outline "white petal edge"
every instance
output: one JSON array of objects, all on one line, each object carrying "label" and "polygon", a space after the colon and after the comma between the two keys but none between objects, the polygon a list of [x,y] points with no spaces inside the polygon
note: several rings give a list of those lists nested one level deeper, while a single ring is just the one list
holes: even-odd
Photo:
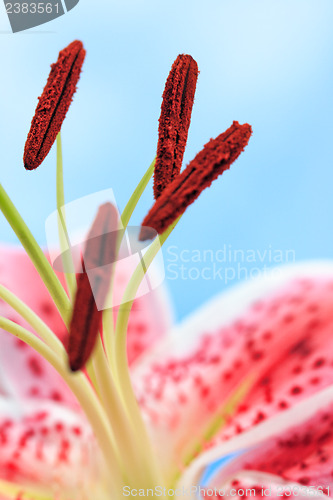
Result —
[{"label": "white petal edge", "polygon": [[265,276],[254,278],[248,281],[237,284],[223,291],[210,299],[198,309],[172,328],[167,336],[159,341],[149,352],[132,365],[134,373],[136,367],[152,363],[159,358],[164,359],[166,352],[175,355],[181,355],[192,349],[203,332],[213,331],[232,322],[245,312],[252,303],[282,287],[292,279],[325,276],[333,276],[333,261],[327,260],[315,260],[280,266],[269,269]]},{"label": "white petal edge", "polygon": [[[274,416],[266,421],[222,444],[200,455],[188,468],[182,476],[177,487],[190,489],[194,485],[200,484],[200,480],[203,472],[208,465],[229,454],[242,451],[259,444],[269,438],[279,434],[287,430],[291,427],[307,420],[314,416],[320,407],[324,407],[333,401],[333,385],[292,407],[284,412]],[[196,497],[192,496],[193,500]]]}]

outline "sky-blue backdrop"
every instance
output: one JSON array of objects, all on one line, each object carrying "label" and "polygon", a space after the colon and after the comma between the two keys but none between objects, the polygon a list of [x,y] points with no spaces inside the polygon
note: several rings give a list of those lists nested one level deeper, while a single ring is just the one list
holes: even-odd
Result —
[{"label": "sky-blue backdrop", "polygon": [[[82,0],[71,12],[47,25],[21,34],[10,34],[4,6],[0,4],[1,116],[1,180],[41,243],[45,242],[44,221],[55,207],[55,148],[37,172],[25,172],[22,163],[23,147],[36,104],[47,77],[50,63],[55,61],[59,50],[75,38],[81,38],[87,50],[87,58],[77,94],[63,127],[66,193],[68,201],[110,187],[114,190],[119,206],[123,206],[155,153],[161,96],[170,66],[178,53],[190,53],[198,62],[200,73],[185,159],[186,164],[207,141],[224,130],[235,120],[252,123],[253,135],[249,147],[228,173],[214,183],[188,211],[169,241],[179,258],[181,250],[205,250],[216,252],[225,247],[245,251],[292,250],[297,259],[333,257],[333,181],[332,122],[333,56],[333,5],[331,0],[169,0],[164,2],[153,0]],[[182,317],[226,286],[224,279],[172,279],[175,275],[167,271],[168,285],[173,297],[178,317]],[[152,202],[152,191],[148,188],[137,211],[133,222],[140,223]],[[214,252],[214,262],[182,263],[201,272],[204,267],[229,266],[236,268],[238,263],[218,263]],[[1,240],[8,242],[16,241],[5,221],[1,218]],[[257,254],[255,262],[243,263],[248,270],[264,266]],[[264,265],[272,263],[265,257]],[[166,266],[170,264],[167,251]]]}]

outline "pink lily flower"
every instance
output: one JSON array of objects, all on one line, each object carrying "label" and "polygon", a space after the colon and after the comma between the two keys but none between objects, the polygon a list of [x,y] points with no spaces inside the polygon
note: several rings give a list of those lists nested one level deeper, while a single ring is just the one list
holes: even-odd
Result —
[{"label": "pink lily flower", "polygon": [[[65,491],[72,491],[78,487],[80,492],[76,498],[85,498],[82,491],[98,474],[98,465],[101,457],[90,426],[77,400],[62,378],[46,360],[29,346],[4,330],[1,330],[0,339],[0,398],[0,494],[2,490],[1,479],[9,484],[3,483],[3,491],[12,491],[10,484],[15,485],[14,491],[15,495],[7,498],[16,498],[16,492],[21,490],[21,484],[33,485],[34,496],[22,496],[22,500],[29,498],[59,498],[51,496],[36,496],[43,487],[63,497]],[[65,342],[67,331],[63,321],[38,274],[26,253],[18,247],[0,246],[0,283],[28,305],[52,330],[61,341]],[[168,298],[164,289],[160,288],[150,294],[137,299],[136,304],[131,313],[128,330],[128,356],[130,365],[162,337],[171,326],[171,312]],[[0,315],[32,331],[31,326],[14,310],[5,302],[0,299]],[[115,291],[127,278],[123,266],[115,279]],[[57,274],[64,286],[63,274]]]},{"label": "pink lily flower", "polygon": [[[132,357],[132,377],[160,469],[170,488],[183,488],[190,498],[196,498],[194,488],[198,488],[205,468],[220,458],[231,457],[210,479],[205,487],[211,490],[252,489],[273,488],[272,496],[279,496],[279,492],[297,491],[309,485],[330,490],[332,483],[332,387],[333,372],[330,348],[332,343],[333,265],[309,264],[282,269],[276,277],[257,279],[220,295],[166,335],[171,309],[165,294],[160,291],[139,299],[140,305],[131,314],[128,344]],[[1,331],[1,380],[0,435],[1,443],[0,466],[0,490],[12,487],[16,495],[3,498],[44,498],[104,498],[102,457],[97,442],[80,406],[58,374],[39,354],[5,331]],[[1,282],[27,302],[61,338],[65,326],[26,254],[18,249],[1,247]],[[1,302],[1,315],[22,324],[22,319],[5,304]],[[144,354],[137,357],[135,347],[139,337]],[[149,307],[153,298],[154,308]]]},{"label": "pink lily flower", "polygon": [[[235,122],[223,133],[208,142],[184,170],[180,172],[190,121],[198,70],[191,56],[179,55],[170,72],[163,98],[156,164],[150,166],[120,217],[125,229],[150,176],[155,173],[155,203],[144,220],[139,237],[141,241],[155,237],[134,273],[117,265],[118,239],[114,238],[115,207],[109,202],[101,206],[94,222],[82,257],[85,273],[77,281],[67,268],[65,276],[55,272],[0,184],[0,208],[25,248],[0,247],[0,500],[119,500],[125,497],[182,497],[194,499],[254,496],[292,497],[332,496],[333,460],[333,359],[330,353],[333,342],[333,264],[312,263],[283,268],[277,273],[245,283],[219,295],[179,325],[171,327],[171,308],[164,288],[134,299],[151,261],[190,204],[239,157],[251,137],[251,126]],[[34,118],[25,149],[25,166],[38,168],[58,134],[76,88],[86,50],[78,40],[62,51],[52,70]],[[96,270],[94,283],[104,302],[112,289],[119,308],[98,309],[88,273]],[[57,136],[57,206],[59,215],[63,205],[61,141]],[[65,217],[58,227],[66,230]],[[66,259],[59,233],[64,264]]]},{"label": "pink lily flower", "polygon": [[[159,447],[160,459],[169,475],[180,475],[180,484],[197,499],[195,486],[200,484],[206,467],[224,458],[217,470],[209,476],[206,486],[213,498],[251,496],[250,490],[256,488],[252,496],[264,496],[262,488],[272,488],[268,496],[309,496],[324,493],[330,497],[333,479],[332,459],[333,443],[332,425],[333,380],[333,360],[330,352],[332,343],[333,267],[331,263],[309,263],[280,268],[278,274],[244,283],[217,297],[174,329],[171,340],[163,349],[136,366],[133,376],[140,402]],[[237,403],[232,402],[232,395],[238,391]],[[193,341],[196,337],[198,346],[193,349]],[[221,491],[220,495],[212,495],[214,490]],[[201,433],[202,441],[196,437]]]}]

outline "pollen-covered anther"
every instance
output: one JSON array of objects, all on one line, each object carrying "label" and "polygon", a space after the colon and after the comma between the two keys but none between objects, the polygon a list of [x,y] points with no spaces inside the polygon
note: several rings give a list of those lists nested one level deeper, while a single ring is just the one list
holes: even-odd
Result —
[{"label": "pollen-covered anther", "polygon": [[251,126],[247,124],[241,125],[238,122],[234,121],[231,127],[214,139],[211,139],[188,165],[185,170],[174,179],[164,190],[160,197],[158,198],[143,222],[139,240],[143,241],[151,237],[151,232],[148,228],[152,228],[160,234],[164,232],[195,200],[205,188],[209,187],[213,181],[226,170],[230,168],[230,166],[238,157],[248,143],[252,132]]},{"label": "pollen-covered anther", "polygon": [[110,203],[106,203],[99,208],[97,215],[88,236],[83,257],[83,264],[84,272],[78,275],[77,292],[70,327],[70,333],[68,349],[69,363],[72,371],[76,371],[82,368],[88,360],[94,348],[100,325],[102,310],[109,288],[115,257],[116,249],[118,214],[117,209]]},{"label": "pollen-covered anther", "polygon": [[60,52],[57,62],[51,65],[51,70],[45,87],[39,100],[27,139],[24,152],[24,165],[27,170],[32,170],[37,168],[43,161],[49,152],[60,130],[72,100],[80,74],[85,57],[86,52],[81,41],[75,40]]},{"label": "pollen-covered anther", "polygon": [[191,118],[192,110],[198,75],[198,67],[196,61],[189,55],[183,54],[178,56],[173,65],[167,79],[164,91],[159,122],[159,135],[154,175],[154,195],[156,200],[159,197],[165,188],[179,173],[181,169]]}]

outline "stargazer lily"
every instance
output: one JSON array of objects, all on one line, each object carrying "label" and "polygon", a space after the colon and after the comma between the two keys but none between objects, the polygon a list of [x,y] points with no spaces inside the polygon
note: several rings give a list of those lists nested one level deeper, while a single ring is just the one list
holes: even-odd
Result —
[{"label": "stargazer lily", "polygon": [[[140,298],[130,317],[128,347],[135,390],[164,481],[155,487],[184,488],[190,498],[197,498],[194,488],[220,489],[272,488],[272,496],[279,497],[281,492],[303,492],[305,485],[332,490],[332,428],[333,380],[332,351],[333,264],[312,263],[281,269],[278,274],[241,285],[217,297],[168,333],[171,306],[162,291]],[[1,330],[1,421],[0,488],[7,498],[79,498],[109,498],[107,464],[103,464],[103,455],[82,408],[62,379],[46,361],[30,347],[6,332]],[[23,251],[8,247],[1,247],[1,282],[23,299],[53,331],[63,338],[65,331],[59,315],[29,259]],[[27,323],[6,304],[1,303],[1,315],[24,327]],[[202,484],[203,474],[208,465],[226,457],[227,461]],[[146,487],[133,484],[123,484],[124,492]],[[139,342],[141,355],[137,356]]]},{"label": "stargazer lily", "polygon": [[[82,269],[76,281],[74,271],[78,271],[66,249],[67,233],[63,197],[61,139],[57,137],[57,207],[59,214],[59,237],[65,273],[60,275],[52,267],[2,186],[0,186],[0,207],[24,248],[1,247],[0,252],[0,447],[0,498],[7,500],[119,500],[125,497],[197,498],[235,496],[330,496],[332,483],[333,363],[332,354],[333,265],[329,263],[307,264],[283,268],[278,273],[246,283],[223,293],[179,325],[171,328],[171,309],[163,288],[133,299],[152,261],[189,205],[237,159],[249,141],[252,127],[235,122],[224,133],[209,141],[181,173],[180,169],[189,127],[198,69],[191,56],[180,55],[172,67],[163,97],[155,175],[155,202],[141,227],[140,240],[154,239],[134,272],[117,264],[121,232],[115,234],[119,216],[111,202],[100,206],[82,253]],[[69,107],[86,53],[78,40],[62,51],[52,70],[33,121],[24,153],[25,167],[37,168],[47,153]],[[119,218],[125,231],[133,211],[155,168],[153,161]],[[97,301],[112,295],[119,307],[97,308]],[[124,283],[128,285],[118,301]],[[96,270],[92,281],[88,272]],[[47,143],[43,154],[37,152]]]}]

